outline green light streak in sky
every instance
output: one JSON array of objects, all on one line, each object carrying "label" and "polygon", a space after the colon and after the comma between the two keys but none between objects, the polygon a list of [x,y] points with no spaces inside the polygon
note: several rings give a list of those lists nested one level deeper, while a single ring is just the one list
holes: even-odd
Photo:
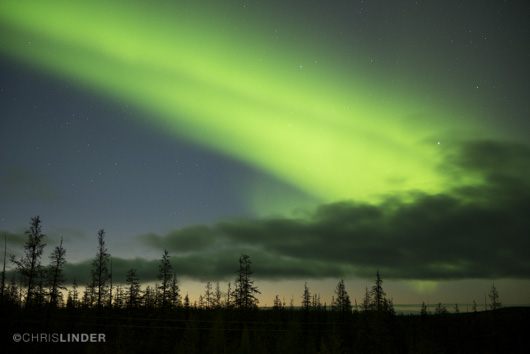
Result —
[{"label": "green light streak in sky", "polygon": [[371,201],[378,195],[414,190],[436,193],[448,187],[448,182],[436,169],[442,160],[441,151],[449,126],[433,113],[434,109],[412,99],[402,92],[381,92],[381,98],[366,93],[374,84],[369,74],[357,74],[354,68],[336,68],[320,63],[299,43],[286,43],[292,48],[280,51],[272,39],[239,26],[231,15],[218,8],[182,6],[159,2],[156,8],[145,2],[94,1],[3,1],[0,7],[1,50],[5,54],[51,71],[61,77],[73,80],[96,91],[139,105],[147,112],[146,119],[168,131],[262,169],[324,201],[348,198]]}]

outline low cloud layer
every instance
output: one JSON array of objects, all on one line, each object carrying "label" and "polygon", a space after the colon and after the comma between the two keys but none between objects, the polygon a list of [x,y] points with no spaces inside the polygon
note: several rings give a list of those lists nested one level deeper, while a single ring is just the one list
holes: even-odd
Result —
[{"label": "low cloud layer", "polygon": [[165,235],[150,234],[141,236],[141,240],[145,245],[161,249],[169,249],[178,272],[202,279],[223,278],[237,267],[237,255],[243,252],[250,254],[255,264],[256,276],[264,278],[316,278],[352,276],[371,277],[378,268],[388,279],[418,279],[441,280],[471,278],[526,278],[530,272],[530,262],[528,258],[530,221],[528,210],[530,199],[530,149],[524,145],[486,141],[464,143],[446,158],[444,168],[457,178],[464,176],[475,182],[453,188],[442,194],[432,195],[414,193],[403,199],[391,198],[376,206],[348,201],[322,205],[302,218],[243,219],[220,222],[213,226],[197,225],[173,231]]},{"label": "low cloud layer", "polygon": [[[474,183],[457,183],[445,193],[430,195],[415,192],[403,197],[387,197],[379,206],[347,201],[322,205],[300,217],[255,219],[245,218],[222,221],[212,225],[195,225],[172,231],[164,235],[148,234],[137,237],[144,248],[169,251],[173,267],[178,277],[187,277],[203,281],[232,280],[238,267],[238,257],[243,253],[251,255],[256,279],[316,279],[350,277],[372,278],[376,270],[380,270],[386,279],[443,280],[466,279],[527,278],[530,273],[530,261],[528,257],[530,221],[528,206],[530,202],[530,147],[521,145],[487,141],[464,143],[446,158],[444,167],[449,177],[459,178],[463,176]],[[141,281],[156,281],[159,260],[113,258],[114,282],[124,282],[127,269],[136,268]],[[91,260],[82,263],[66,265],[69,282],[75,277],[79,284],[86,284],[90,278]]]}]

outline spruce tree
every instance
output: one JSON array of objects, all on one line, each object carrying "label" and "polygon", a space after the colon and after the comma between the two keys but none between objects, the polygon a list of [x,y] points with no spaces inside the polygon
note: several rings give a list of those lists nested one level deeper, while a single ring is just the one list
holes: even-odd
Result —
[{"label": "spruce tree", "polygon": [[77,291],[78,286],[75,278],[74,278],[72,286],[71,295],[71,300],[69,304],[69,307],[73,308],[77,308],[79,304],[79,298],[78,289]]},{"label": "spruce tree", "polygon": [[112,308],[113,304],[113,273],[112,258],[110,258],[110,266],[109,279],[110,285],[109,289],[108,306],[110,308]]},{"label": "spruce tree", "polygon": [[302,307],[305,311],[309,311],[311,307],[311,295],[309,291],[309,289],[307,285],[307,282],[305,282],[304,287],[304,292],[302,296],[302,304],[301,302]]},{"label": "spruce tree", "polygon": [[94,283],[92,280],[91,282],[86,284],[84,290],[82,299],[82,303],[83,307],[86,307],[91,308],[94,304],[96,296],[95,295],[95,288]]},{"label": "spruce tree", "polygon": [[105,240],[105,231],[101,228],[98,232],[98,251],[93,262],[92,273],[92,283],[89,285],[94,288],[92,290],[96,298],[95,301],[98,308],[101,308],[108,294],[108,283],[110,276],[108,265],[110,261],[110,255],[106,247]]},{"label": "spruce tree", "polygon": [[161,285],[158,286],[158,290],[160,291],[160,297],[161,295],[160,303],[162,307],[168,307],[170,304],[170,290],[172,275],[172,267],[169,259],[170,257],[167,250],[164,251],[161,261],[160,259],[158,279],[161,281]]},{"label": "spruce tree", "polygon": [[132,268],[127,271],[126,277],[126,306],[129,308],[134,308],[138,307],[141,299],[141,293],[139,279],[136,273],[136,269]]},{"label": "spruce tree", "polygon": [[440,315],[444,315],[448,313],[448,312],[445,306],[443,306],[440,302],[437,307],[435,309],[435,314]]},{"label": "spruce tree", "polygon": [[170,292],[170,302],[172,307],[180,307],[181,305],[181,298],[180,291],[177,280],[176,274],[173,274],[173,278],[171,283]]},{"label": "spruce tree", "polygon": [[186,310],[189,310],[190,306],[190,301],[189,296],[187,293],[184,299],[184,306]]},{"label": "spruce tree", "polygon": [[342,312],[351,312],[352,307],[350,298],[345,288],[344,280],[343,282],[342,278],[337,285],[335,291],[335,295],[332,303],[332,307],[335,311]]},{"label": "spruce tree", "polygon": [[45,246],[42,239],[46,236],[42,232],[42,227],[40,218],[37,216],[31,219],[30,228],[24,233],[29,237],[24,246],[24,256],[20,259],[18,259],[12,254],[10,261],[17,266],[23,284],[27,285],[26,298],[26,306],[31,305],[34,300],[37,296],[35,289],[39,284],[40,279],[42,275],[41,257]]},{"label": "spruce tree", "polygon": [[66,263],[66,259],[65,257],[66,251],[62,245],[64,240],[61,238],[60,244],[54,250],[50,256],[50,264],[47,271],[47,279],[49,290],[49,303],[51,307],[56,307],[58,303],[58,299],[63,296],[61,290],[67,290],[63,283],[65,282],[64,267]]},{"label": "spruce tree", "polygon": [[14,272],[10,282],[9,285],[8,284],[6,288],[5,295],[6,301],[12,305],[16,305],[19,306],[21,305],[19,299],[19,289],[16,283],[16,279],[15,276],[16,272]]},{"label": "spruce tree", "polygon": [[251,269],[251,262],[248,255],[243,254],[239,259],[239,270],[237,271],[238,275],[236,279],[236,287],[234,291],[235,299],[235,306],[241,309],[248,309],[257,306],[258,300],[255,295],[261,293],[255,285],[251,277],[253,273]]},{"label": "spruce tree", "polygon": [[220,308],[221,306],[222,293],[220,288],[220,284],[218,281],[216,284],[216,287],[214,295],[214,307],[216,308]]},{"label": "spruce tree", "polygon": [[320,294],[315,294],[317,293],[313,294],[311,306],[313,310],[320,311],[320,310],[322,307],[320,296]]},{"label": "spruce tree", "polygon": [[156,300],[155,295],[156,290],[151,287],[152,286],[147,286],[144,293],[143,298],[143,304],[145,308],[150,309],[154,308],[156,304]]},{"label": "spruce tree", "polygon": [[422,302],[421,310],[420,313],[422,316],[426,316],[428,314],[427,307],[425,303],[426,302]]},{"label": "spruce tree", "polygon": [[118,284],[115,289],[114,292],[112,304],[109,300],[109,306],[110,306],[118,309],[126,307],[126,302],[127,300],[124,288],[122,284]]},{"label": "spruce tree", "polygon": [[371,305],[371,299],[368,287],[366,287],[365,290],[365,294],[362,300],[361,309],[362,307],[363,312],[366,312],[372,310]]},{"label": "spruce tree", "polygon": [[231,288],[231,283],[229,282],[227,286],[227,291],[226,295],[225,306],[227,309],[232,307],[233,306],[233,302],[232,300],[233,296],[233,292]]},{"label": "spruce tree", "polygon": [[455,304],[455,305],[454,309],[455,313],[460,313],[460,310],[458,304]]},{"label": "spruce tree", "polygon": [[491,310],[495,310],[502,307],[502,302],[500,302],[499,297],[499,293],[497,289],[494,284],[493,284],[491,289],[488,295],[490,299],[490,308]]},{"label": "spruce tree", "polygon": [[273,301],[273,309],[278,310],[282,309],[283,307],[282,305],[282,301],[280,300],[279,295],[276,295]]},{"label": "spruce tree", "polygon": [[377,312],[384,312],[394,314],[394,308],[392,299],[386,299],[386,294],[383,289],[382,285],[383,281],[380,275],[379,271],[377,271],[375,284],[372,287],[370,294],[370,305],[371,309]]},{"label": "spruce tree", "polygon": [[383,289],[382,286],[383,281],[380,275],[379,271],[377,271],[376,276],[376,280],[374,286],[373,285],[371,291],[372,305],[373,309],[378,312],[382,312],[385,308],[385,300],[386,294]]},{"label": "spruce tree", "polygon": [[211,282],[209,280],[206,285],[206,288],[204,296],[205,302],[205,307],[207,308],[211,308],[212,306],[213,295]]}]

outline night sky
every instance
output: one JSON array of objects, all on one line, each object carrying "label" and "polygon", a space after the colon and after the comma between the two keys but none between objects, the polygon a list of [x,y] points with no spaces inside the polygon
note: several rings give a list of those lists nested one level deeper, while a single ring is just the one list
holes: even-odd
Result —
[{"label": "night sky", "polygon": [[183,292],[195,298],[208,281],[233,282],[241,253],[251,256],[258,287],[262,290],[261,304],[271,304],[275,294],[300,302],[304,282],[328,304],[337,281],[344,277],[349,295],[359,300],[379,269],[394,303],[481,302],[494,281],[505,304],[530,304],[530,143],[530,64],[530,5],[523,1],[275,1],[11,1],[0,3],[0,231],[8,237],[8,253],[20,255],[31,216],[41,216],[48,254],[64,237],[69,275],[83,285],[88,282],[99,229],[106,229],[108,248],[113,257],[115,282],[134,266],[145,284],[156,280],[157,266],[164,249],[168,249]]}]

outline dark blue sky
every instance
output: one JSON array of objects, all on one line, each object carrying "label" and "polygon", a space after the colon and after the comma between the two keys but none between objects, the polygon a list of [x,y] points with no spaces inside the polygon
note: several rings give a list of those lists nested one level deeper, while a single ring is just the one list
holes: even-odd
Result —
[{"label": "dark blue sky", "polygon": [[[64,236],[71,273],[87,272],[96,248],[97,230],[105,228],[110,252],[124,270],[135,265],[147,281],[155,280],[151,272],[165,247],[170,250],[180,275],[197,281],[228,279],[240,253],[250,253],[262,267],[262,276],[273,290],[275,281],[315,279],[326,287],[342,276],[353,283],[364,280],[380,269],[392,280],[411,282],[395,288],[404,298],[419,302],[422,295],[450,284],[442,293],[447,295],[460,286],[458,280],[475,279],[485,286],[495,279],[512,291],[513,302],[530,296],[529,263],[522,250],[528,250],[526,209],[530,194],[527,176],[529,169],[530,59],[529,6],[525,2],[497,1],[341,1],[331,2],[293,1],[233,1],[217,15],[214,6],[180,5],[188,16],[190,31],[204,28],[209,38],[218,38],[201,16],[236,27],[230,30],[247,42],[233,43],[243,79],[254,74],[254,62],[245,67],[248,54],[271,52],[270,57],[287,67],[293,62],[298,73],[316,66],[323,73],[299,82],[279,65],[277,70],[259,72],[264,82],[253,82],[249,91],[262,89],[270,80],[283,96],[282,87],[298,87],[300,92],[311,90],[324,94],[293,102],[294,111],[317,101],[327,104],[326,90],[350,97],[352,106],[366,97],[376,103],[372,110],[385,112],[387,102],[405,97],[421,106],[437,106],[436,116],[412,116],[410,128],[400,126],[401,114],[414,114],[414,104],[388,106],[411,109],[387,118],[356,117],[364,124],[378,126],[363,137],[393,136],[392,129],[401,128],[414,140],[419,125],[432,127],[452,127],[454,135],[442,135],[453,144],[436,168],[455,180],[434,193],[422,188],[384,192],[381,204],[369,204],[346,193],[343,199],[322,198],[268,167],[265,162],[283,158],[282,150],[249,162],[251,152],[237,156],[200,139],[202,131],[193,130],[194,139],[155,123],[160,111],[133,97],[96,88],[89,79],[56,69],[50,71],[31,58],[20,59],[16,52],[21,36],[32,36],[11,23],[10,14],[0,17],[3,48],[0,54],[0,231],[8,234],[10,253],[20,253],[24,233],[32,216],[41,215],[49,250]],[[233,72],[234,68],[222,64],[223,52],[218,57],[196,58]],[[304,150],[320,140],[319,136],[307,135],[303,144],[292,148]],[[199,67],[196,72],[181,73],[196,78],[197,85],[203,84]],[[351,166],[347,159],[335,172],[338,176]],[[158,1],[150,13],[164,18]],[[115,18],[134,16],[135,6]],[[473,289],[465,288],[458,299],[466,298]],[[191,41],[189,48],[202,48],[203,43]],[[424,153],[413,149],[404,159]],[[138,28],[151,24],[148,14]],[[360,133],[352,128],[351,139],[358,139]],[[184,122],[196,119],[192,115],[178,118]],[[51,41],[47,50],[60,50]],[[257,137],[261,126],[248,134]],[[164,27],[148,29],[163,34]],[[73,53],[81,43],[70,43]],[[228,124],[222,128],[230,131],[237,128]],[[241,107],[252,106],[243,100]]]}]

